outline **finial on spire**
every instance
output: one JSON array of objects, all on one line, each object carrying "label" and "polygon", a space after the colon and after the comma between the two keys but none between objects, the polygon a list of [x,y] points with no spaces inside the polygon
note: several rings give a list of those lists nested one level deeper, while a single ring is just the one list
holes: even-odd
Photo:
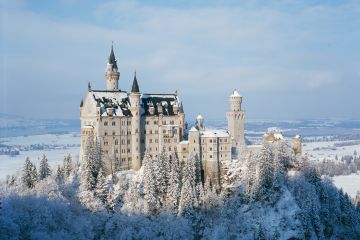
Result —
[{"label": "finial on spire", "polygon": [[88,85],[88,91],[91,91],[91,85],[89,80]]}]

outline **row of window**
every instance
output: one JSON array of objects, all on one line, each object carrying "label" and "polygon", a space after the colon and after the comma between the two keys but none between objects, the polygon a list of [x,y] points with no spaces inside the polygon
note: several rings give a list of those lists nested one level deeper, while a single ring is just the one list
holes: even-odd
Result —
[{"label": "row of window", "polygon": [[[127,126],[131,125],[131,121],[121,121],[121,126]],[[106,121],[104,121],[104,126],[108,126],[109,123]],[[112,122],[111,123],[112,126],[116,126],[116,122],[114,121]]]}]

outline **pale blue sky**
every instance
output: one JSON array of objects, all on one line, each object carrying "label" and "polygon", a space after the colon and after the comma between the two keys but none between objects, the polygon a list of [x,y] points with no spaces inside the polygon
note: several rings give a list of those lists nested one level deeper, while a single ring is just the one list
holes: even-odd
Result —
[{"label": "pale blue sky", "polygon": [[114,41],[115,53],[121,73],[120,89],[129,90],[136,68],[141,92],[172,92],[178,90],[184,103],[185,110],[190,119],[200,112],[206,118],[224,118],[228,107],[228,96],[235,87],[244,97],[244,107],[249,118],[287,119],[308,118],[360,118],[359,100],[360,76],[360,1],[295,1],[287,0],[259,1],[255,0],[235,1],[191,1],[90,1],[80,0],[44,1],[1,1],[1,32],[1,80],[1,112],[31,117],[52,118],[78,118],[79,103],[87,90],[87,82],[91,81],[93,88],[100,89],[105,88],[104,71],[112,40]]}]

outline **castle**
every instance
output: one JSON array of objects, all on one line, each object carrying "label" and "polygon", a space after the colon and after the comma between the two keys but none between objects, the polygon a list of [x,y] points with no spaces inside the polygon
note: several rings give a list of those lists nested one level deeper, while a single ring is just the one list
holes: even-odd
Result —
[{"label": "castle", "polygon": [[226,115],[228,123],[228,130],[216,130],[204,128],[204,119],[200,114],[197,118],[195,126],[188,130],[185,121],[185,115],[182,103],[177,93],[141,93],[135,71],[131,92],[122,91],[119,87],[120,74],[112,46],[105,72],[106,90],[93,90],[89,82],[87,94],[80,104],[81,140],[80,160],[84,159],[84,152],[87,140],[89,136],[97,139],[100,143],[102,151],[102,158],[107,166],[108,171],[113,172],[132,169],[140,170],[145,151],[149,151],[150,155],[156,158],[164,147],[166,151],[176,153],[180,161],[185,161],[194,156],[200,159],[202,167],[202,174],[204,178],[210,177],[212,181],[220,182],[220,169],[222,161],[230,161],[238,149],[245,145],[244,132],[244,121],[245,113],[242,109],[242,97],[235,89],[229,97],[230,108]]}]

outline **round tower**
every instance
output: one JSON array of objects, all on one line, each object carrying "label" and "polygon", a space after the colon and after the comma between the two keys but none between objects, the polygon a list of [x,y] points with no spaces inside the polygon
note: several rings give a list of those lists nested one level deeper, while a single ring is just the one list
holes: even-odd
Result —
[{"label": "round tower", "polygon": [[140,136],[141,138],[141,128],[140,130],[141,122],[141,105],[140,98],[141,96],[136,76],[136,71],[135,74],[130,95],[130,105],[131,105],[130,109],[132,114],[131,127],[131,141],[132,165],[132,169],[137,170],[139,170],[141,166],[141,144],[140,146],[141,141]]},{"label": "round tower", "polygon": [[117,61],[115,58],[114,52],[113,50],[113,46],[112,44],[111,50],[105,72],[106,86],[106,90],[109,91],[114,91],[118,90],[118,81],[120,77],[120,73],[119,73],[117,65]]},{"label": "round tower", "polygon": [[230,134],[232,141],[232,147],[236,148],[237,147],[245,144],[244,133],[244,121],[245,113],[242,109],[241,107],[242,103],[242,97],[238,92],[237,90],[234,90],[230,96],[229,98],[230,104],[230,111],[226,113],[227,118],[228,122],[228,130]]}]

